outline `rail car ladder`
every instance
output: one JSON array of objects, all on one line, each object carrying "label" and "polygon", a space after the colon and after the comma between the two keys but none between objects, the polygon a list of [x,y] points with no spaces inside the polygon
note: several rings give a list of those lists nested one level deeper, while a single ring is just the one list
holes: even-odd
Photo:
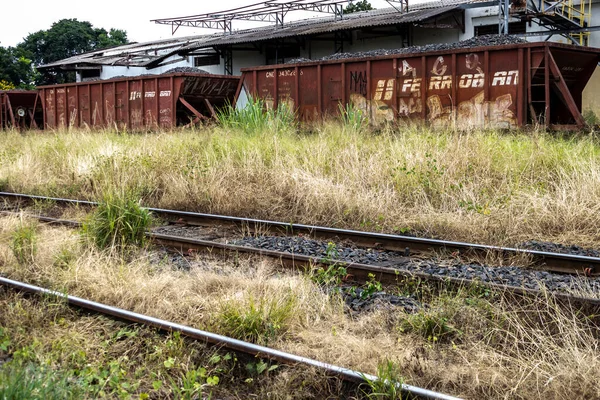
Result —
[{"label": "rail car ladder", "polygon": [[539,25],[548,29],[551,37],[553,31],[558,31],[558,34],[568,39],[571,43],[586,46],[588,45],[590,32],[567,32],[570,30],[576,30],[589,27],[591,22],[591,0],[527,0],[525,14],[525,19],[534,19]]},{"label": "rail car ladder", "polygon": [[[530,72],[529,81],[527,86],[528,110],[531,121],[549,128],[553,120],[556,120],[555,116],[551,115],[551,101],[558,101],[562,103],[570,118],[577,126],[585,126],[585,122],[569,89],[568,85],[573,83],[576,78],[572,75],[563,75],[551,52],[548,48],[543,48],[539,49],[531,49],[529,53],[529,66]],[[555,107],[553,112],[557,111]]]}]

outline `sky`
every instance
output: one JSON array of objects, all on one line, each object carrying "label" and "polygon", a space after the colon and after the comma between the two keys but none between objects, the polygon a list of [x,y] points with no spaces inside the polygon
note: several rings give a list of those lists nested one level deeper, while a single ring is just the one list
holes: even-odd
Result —
[{"label": "sky", "polygon": [[[106,29],[115,28],[127,31],[129,40],[133,42],[149,41],[172,37],[170,26],[160,25],[150,22],[151,19],[185,16],[220,11],[257,3],[261,0],[220,0],[216,1],[198,0],[194,1],[184,0],[148,0],[144,1],[112,0],[91,1],[73,0],[30,0],[26,3],[9,0],[2,0],[1,13],[3,17],[0,26],[0,47],[14,46],[23,40],[28,34],[50,28],[53,23],[66,18],[74,18],[92,23],[93,27]],[[181,27],[174,36],[185,36],[214,33],[215,31]],[[304,14],[295,11],[286,18],[289,20],[324,14]],[[375,8],[390,7],[385,0],[369,0]],[[233,28],[242,29],[252,26],[247,23],[234,21]],[[260,22],[253,26],[264,26]]]}]

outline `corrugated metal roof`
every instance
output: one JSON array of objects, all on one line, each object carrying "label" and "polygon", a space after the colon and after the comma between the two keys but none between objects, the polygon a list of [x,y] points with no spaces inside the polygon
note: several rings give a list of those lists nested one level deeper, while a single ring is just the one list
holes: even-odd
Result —
[{"label": "corrugated metal roof", "polygon": [[308,36],[368,27],[406,24],[422,22],[465,7],[471,5],[484,4],[481,0],[445,0],[425,3],[413,6],[409,12],[401,13],[393,8],[387,8],[348,14],[340,21],[331,16],[286,22],[283,27],[269,26],[235,31],[230,34],[221,33],[160,40],[150,42],[130,44],[108,49],[90,52],[41,66],[40,68],[47,68],[72,66],[77,64],[135,66],[144,67],[177,54],[181,54],[205,48],[211,48],[217,46],[251,43],[291,37]]}]

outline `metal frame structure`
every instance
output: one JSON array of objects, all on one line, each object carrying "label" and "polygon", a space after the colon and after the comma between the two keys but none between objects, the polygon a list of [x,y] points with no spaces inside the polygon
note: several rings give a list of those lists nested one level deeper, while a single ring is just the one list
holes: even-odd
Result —
[{"label": "metal frame structure", "polygon": [[171,25],[173,35],[181,26],[220,30],[230,34],[232,31],[232,21],[239,20],[270,23],[274,23],[278,27],[284,27],[284,18],[289,12],[296,11],[307,11],[334,14],[336,20],[343,18],[343,9],[344,4],[351,4],[354,0],[267,0],[267,1],[227,10],[203,14],[180,17],[151,20],[157,24]]},{"label": "metal frame structure", "polygon": [[[263,2],[223,11],[189,16],[151,20],[158,24],[171,25],[173,35],[181,26],[221,30],[226,34],[232,34],[232,21],[237,20],[272,23],[278,28],[283,28],[286,15],[293,11],[308,11],[333,14],[336,21],[343,19],[344,4],[352,4],[353,0],[268,0]],[[224,71],[226,75],[233,75],[233,57],[232,50],[230,46],[219,50],[224,61]],[[338,41],[336,36],[335,52],[343,52],[343,40]]]}]

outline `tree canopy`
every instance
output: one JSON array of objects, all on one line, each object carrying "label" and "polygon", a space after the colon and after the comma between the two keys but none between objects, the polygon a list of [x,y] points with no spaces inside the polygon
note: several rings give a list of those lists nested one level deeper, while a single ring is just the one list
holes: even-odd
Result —
[{"label": "tree canopy", "polygon": [[64,19],[52,24],[50,29],[38,31],[29,35],[15,47],[4,48],[0,46],[0,81],[4,80],[16,87],[25,88],[35,85],[60,83],[72,80],[72,73],[62,72],[47,72],[37,73],[34,66],[46,64],[86,52],[128,43],[127,34],[124,30],[112,29],[94,28],[91,23],[74,19]]},{"label": "tree canopy", "polygon": [[347,14],[355,12],[373,10],[373,8],[369,1],[365,0],[361,0],[359,1],[353,2],[348,5],[344,10],[344,13]]}]

